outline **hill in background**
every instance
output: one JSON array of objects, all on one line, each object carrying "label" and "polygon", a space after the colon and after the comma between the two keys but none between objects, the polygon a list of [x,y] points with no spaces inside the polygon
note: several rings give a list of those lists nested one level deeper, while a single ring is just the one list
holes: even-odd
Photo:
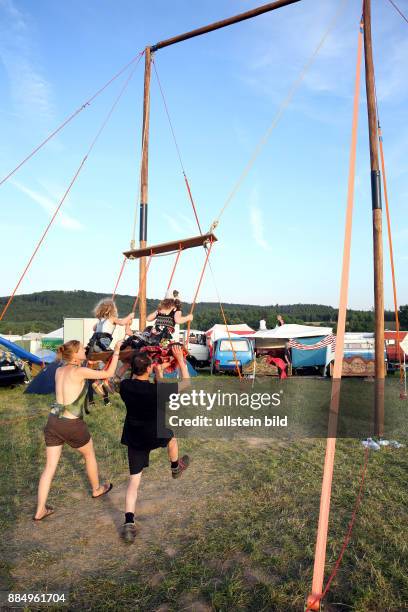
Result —
[{"label": "hill in background", "polygon": [[[106,294],[79,290],[77,291],[46,291],[16,296],[4,318],[0,323],[0,333],[11,333],[22,334],[32,331],[48,332],[62,326],[64,317],[91,317],[94,306],[101,298],[110,297]],[[223,304],[228,323],[232,324],[244,322],[257,330],[260,319],[266,319],[268,329],[276,326],[276,314],[282,314],[286,323],[311,323],[336,327],[337,309],[330,306],[314,304],[273,305],[267,306],[236,304]],[[214,302],[201,302],[196,305],[194,316],[194,328],[206,330],[216,323],[223,323],[219,304]],[[349,310],[347,330],[352,331],[373,331],[374,327],[373,311]],[[127,295],[117,295],[115,299],[121,316],[130,312],[135,298]],[[390,311],[385,312],[386,327],[390,329],[395,326],[395,315]],[[157,309],[158,300],[147,299],[147,312]],[[408,326],[407,307],[401,307],[402,325]],[[4,297],[0,299],[0,311],[5,305],[8,298]],[[184,303],[183,312],[189,312],[190,303]]]}]

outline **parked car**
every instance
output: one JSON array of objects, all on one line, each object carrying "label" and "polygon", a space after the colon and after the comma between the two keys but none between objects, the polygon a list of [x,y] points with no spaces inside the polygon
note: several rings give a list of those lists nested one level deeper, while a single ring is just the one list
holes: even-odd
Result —
[{"label": "parked car", "polygon": [[[191,330],[187,347],[189,353],[187,358],[189,362],[196,370],[202,368],[210,366],[210,351],[207,342],[207,338],[205,332],[197,330]],[[180,333],[180,341],[185,342],[186,334],[186,330],[182,330]]]},{"label": "parked car", "polygon": [[[385,338],[386,353],[387,359],[388,371],[392,373],[399,370],[400,366],[400,359],[402,364],[404,361],[404,352],[398,345],[397,332],[395,331],[385,330],[384,336]],[[399,333],[399,342],[402,342],[408,333],[407,331],[402,331],[402,329]]]},{"label": "parked car", "polygon": [[255,358],[255,353],[253,343],[249,338],[227,338],[219,338],[214,344],[211,362],[211,373],[214,374],[222,372],[236,372],[236,360],[241,371],[252,363]]},{"label": "parked car", "polygon": [[0,351],[0,386],[7,386],[16,384],[23,383],[26,377],[23,364],[17,359],[9,352],[4,351]]}]

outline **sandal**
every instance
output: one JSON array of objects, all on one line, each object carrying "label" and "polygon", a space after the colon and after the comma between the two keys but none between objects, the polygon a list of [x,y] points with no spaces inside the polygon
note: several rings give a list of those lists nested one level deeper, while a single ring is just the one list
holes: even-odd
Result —
[{"label": "sandal", "polygon": [[46,506],[45,509],[46,511],[44,515],[40,518],[33,517],[33,521],[37,521],[37,522],[41,521],[46,518],[50,516],[55,512],[52,506]]},{"label": "sandal", "polygon": [[92,499],[96,499],[105,495],[111,491],[113,487],[113,484],[111,483],[107,483],[103,485],[104,491],[101,493],[97,495],[92,495]]}]

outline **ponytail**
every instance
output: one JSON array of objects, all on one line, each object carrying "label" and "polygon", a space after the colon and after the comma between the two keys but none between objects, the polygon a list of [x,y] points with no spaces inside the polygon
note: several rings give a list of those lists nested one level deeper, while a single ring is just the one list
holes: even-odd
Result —
[{"label": "ponytail", "polygon": [[57,360],[66,361],[70,361],[75,353],[77,353],[80,347],[80,341],[76,340],[71,340],[58,347],[57,352]]}]

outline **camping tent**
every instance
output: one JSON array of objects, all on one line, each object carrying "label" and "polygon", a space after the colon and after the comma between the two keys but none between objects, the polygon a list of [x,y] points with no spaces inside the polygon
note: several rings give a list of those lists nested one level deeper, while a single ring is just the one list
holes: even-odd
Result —
[{"label": "camping tent", "polygon": [[48,365],[43,369],[39,373],[30,383],[26,388],[25,393],[46,394],[55,393],[55,373],[57,368],[64,364],[58,360]]},{"label": "camping tent", "polygon": [[254,338],[273,339],[285,339],[326,336],[332,333],[332,328],[328,327],[311,326],[294,324],[285,324],[270,330],[258,330],[253,336]]},{"label": "camping tent", "polygon": [[[13,343],[2,337],[0,337],[0,345],[8,349],[18,357],[29,362],[34,364],[41,365],[45,362],[47,362],[47,359],[43,359],[27,351],[17,344]],[[56,358],[54,356],[48,361],[52,361]]]},{"label": "camping tent", "polygon": [[228,337],[228,331],[231,337],[244,336],[251,336],[255,334],[254,330],[246,324],[227,325],[215,324],[213,327],[206,331],[206,335],[208,340],[211,345],[218,339]]},{"label": "camping tent", "polygon": [[294,324],[285,324],[270,330],[261,330],[255,333],[254,337],[256,345],[257,354],[263,354],[267,353],[280,355],[276,350],[283,351],[287,341],[290,341],[292,360],[292,366],[296,369],[311,367],[324,367],[329,363],[334,339],[332,332],[332,328],[326,327],[311,326]]},{"label": "camping tent", "polygon": [[63,344],[64,331],[62,327],[42,336],[41,345],[43,349],[55,349],[59,347],[59,346]]}]

